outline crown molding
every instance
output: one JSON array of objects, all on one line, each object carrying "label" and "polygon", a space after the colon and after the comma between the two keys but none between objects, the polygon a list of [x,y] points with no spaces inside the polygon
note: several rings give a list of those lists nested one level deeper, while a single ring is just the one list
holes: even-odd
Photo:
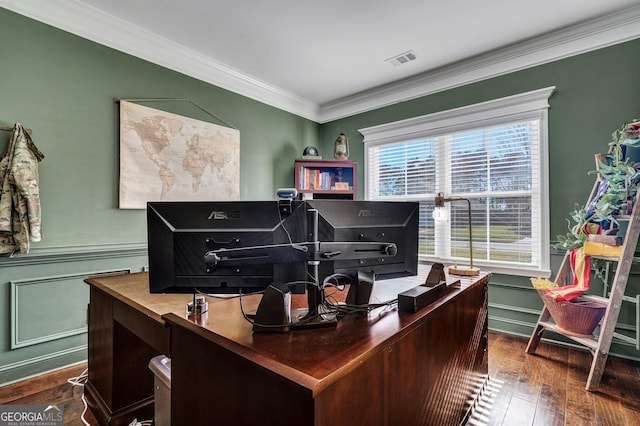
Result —
[{"label": "crown molding", "polygon": [[291,113],[316,121],[319,113],[319,106],[313,102],[234,69],[181,45],[79,1],[73,0],[0,0],[0,6],[17,13],[92,41],[156,64]]},{"label": "crown molding", "polygon": [[401,140],[413,139],[417,140],[452,132],[476,128],[480,125],[489,127],[492,120],[503,125],[506,116],[512,121],[530,119],[534,116],[539,116],[542,109],[549,107],[548,100],[555,90],[555,85],[523,93],[443,111],[374,126],[357,130],[364,136],[363,144],[375,144],[395,142]]},{"label": "crown molding", "polygon": [[636,6],[560,30],[552,32],[450,65],[404,80],[340,99],[321,106],[319,122],[323,123],[428,95],[562,59],[635,39],[640,38],[640,6]]},{"label": "crown molding", "polygon": [[0,6],[12,11],[106,46],[137,57],[313,121],[323,123],[487,79],[631,40],[640,38],[640,6],[636,6],[576,25],[462,61],[398,82],[383,86],[321,105],[236,70],[165,38],[159,36],[76,0],[0,0]]}]

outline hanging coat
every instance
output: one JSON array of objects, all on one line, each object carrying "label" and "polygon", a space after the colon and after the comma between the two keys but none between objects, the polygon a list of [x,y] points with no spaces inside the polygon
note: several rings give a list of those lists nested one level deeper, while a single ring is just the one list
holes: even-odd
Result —
[{"label": "hanging coat", "polygon": [[41,228],[41,210],[39,192],[38,164],[44,157],[22,125],[17,123],[14,127],[7,150],[0,161],[0,231],[0,253],[28,253],[31,241],[40,241],[42,237]]}]

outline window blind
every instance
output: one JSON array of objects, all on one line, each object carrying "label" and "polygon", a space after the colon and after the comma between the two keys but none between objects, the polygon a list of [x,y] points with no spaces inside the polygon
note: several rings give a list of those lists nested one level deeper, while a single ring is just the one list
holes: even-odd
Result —
[{"label": "window blind", "polygon": [[372,137],[368,129],[361,130],[365,136],[365,181],[366,198],[372,200],[419,201],[420,205],[419,254],[423,259],[461,263],[469,259],[468,207],[466,202],[450,202],[445,205],[449,219],[444,223],[435,222],[432,216],[435,196],[441,192],[448,198],[467,198],[471,205],[474,263],[530,271],[543,271],[548,269],[548,250],[546,162],[546,103],[528,111],[505,114],[496,103],[497,114],[484,120],[476,120],[473,126],[466,120],[444,126],[432,126],[430,122],[416,131],[415,121],[404,123],[409,131],[402,133],[402,125],[394,122],[393,135],[383,130],[377,133],[379,137]]}]

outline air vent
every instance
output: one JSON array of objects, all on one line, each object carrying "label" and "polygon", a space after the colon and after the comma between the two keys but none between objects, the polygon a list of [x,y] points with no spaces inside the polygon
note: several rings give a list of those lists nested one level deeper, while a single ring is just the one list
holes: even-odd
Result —
[{"label": "air vent", "polygon": [[417,57],[414,51],[409,51],[391,58],[390,58],[385,61],[388,62],[395,66],[403,65],[404,64],[408,63],[417,59]]}]

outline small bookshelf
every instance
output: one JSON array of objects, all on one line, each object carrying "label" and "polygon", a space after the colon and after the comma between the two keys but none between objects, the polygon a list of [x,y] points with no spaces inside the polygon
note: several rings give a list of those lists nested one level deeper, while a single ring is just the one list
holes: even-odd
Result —
[{"label": "small bookshelf", "polygon": [[353,161],[341,160],[295,160],[295,187],[301,199],[339,198],[337,199],[356,199],[357,195],[357,163]]}]

